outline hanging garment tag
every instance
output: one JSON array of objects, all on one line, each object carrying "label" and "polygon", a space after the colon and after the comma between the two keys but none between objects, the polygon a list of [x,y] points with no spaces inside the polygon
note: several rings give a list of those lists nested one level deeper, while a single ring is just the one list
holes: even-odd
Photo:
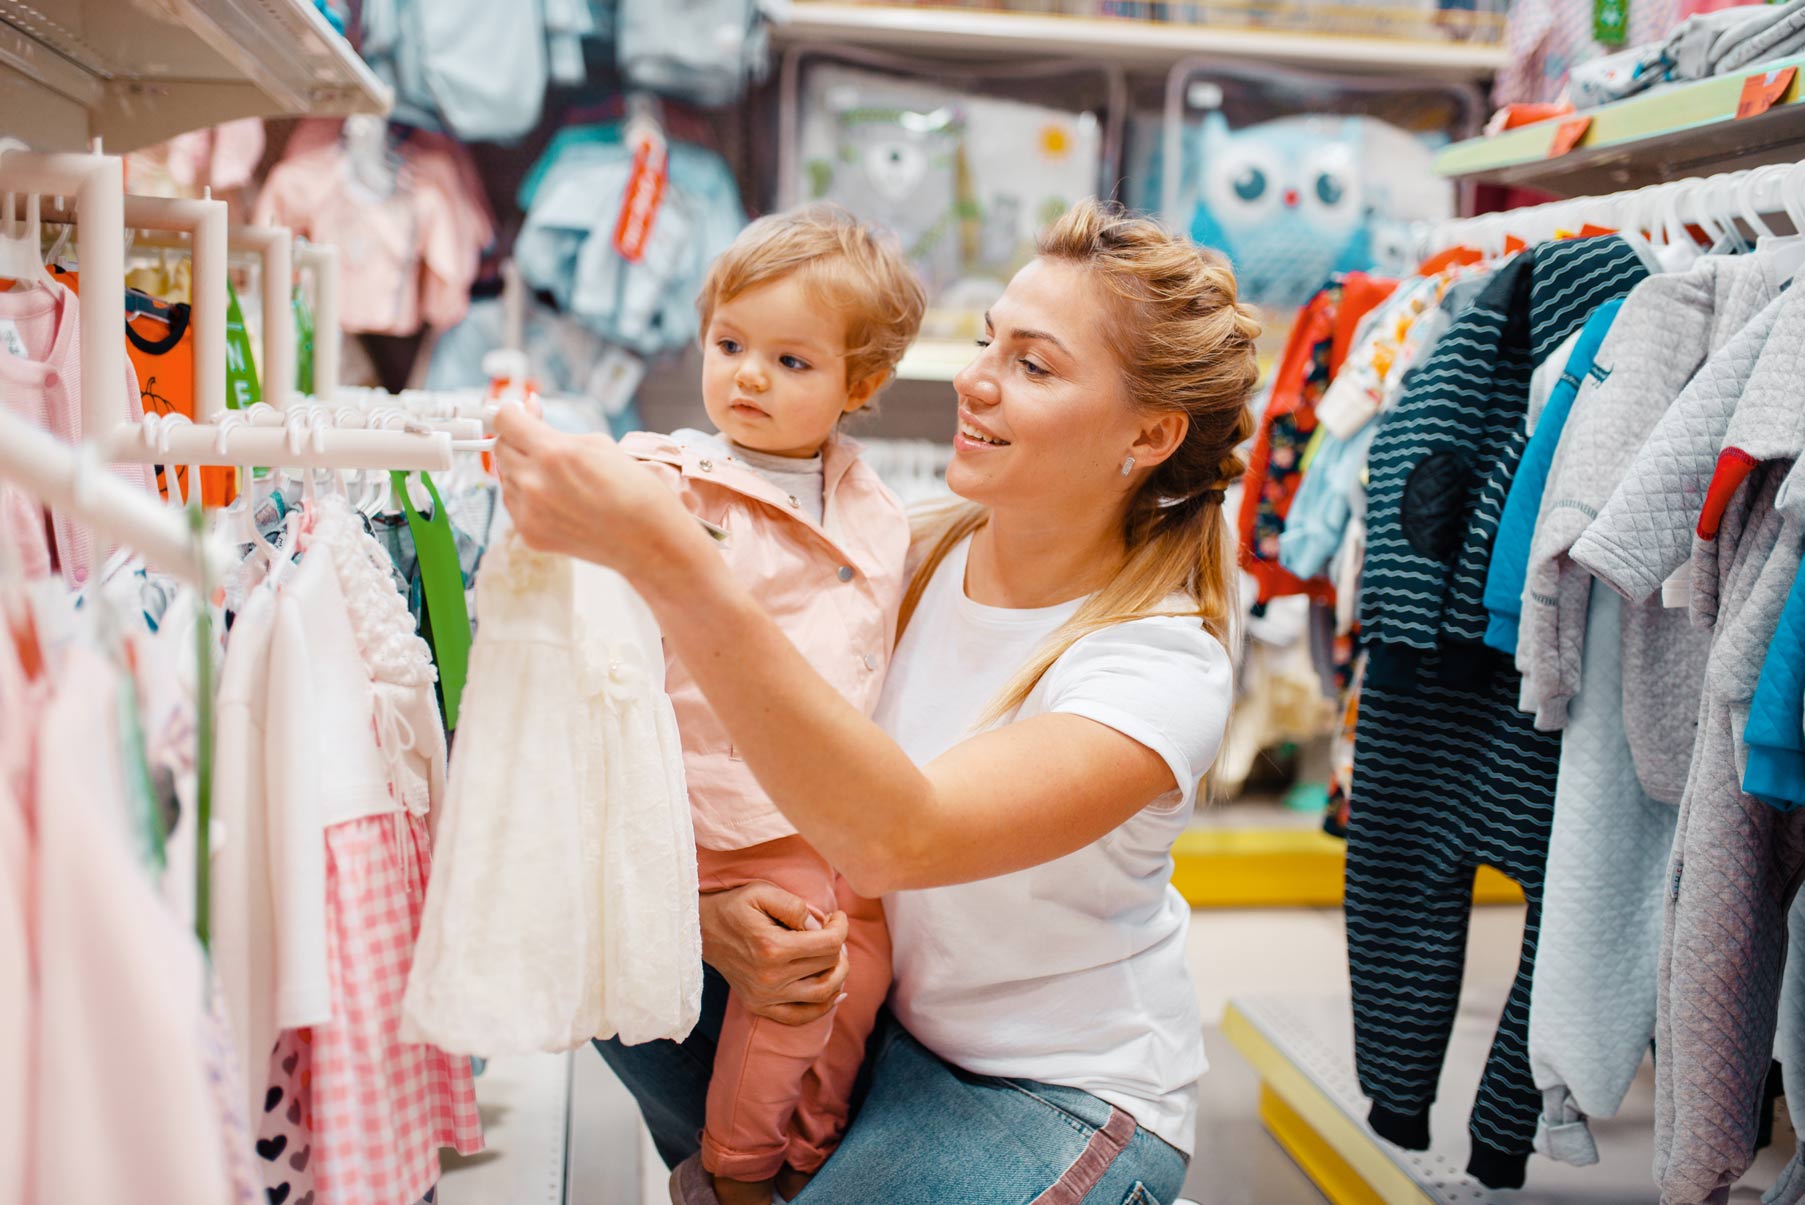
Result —
[{"label": "hanging garment tag", "polygon": [[1591,121],[1590,116],[1582,116],[1561,121],[1556,128],[1547,157],[1552,158],[1561,156],[1573,150],[1588,131]]},{"label": "hanging garment tag", "polygon": [[1618,47],[1626,44],[1629,0],[1594,0],[1594,18],[1593,37],[1601,46]]},{"label": "hanging garment tag", "polygon": [[637,263],[642,260],[665,193],[668,180],[668,159],[664,140],[658,137],[647,137],[639,140],[613,237],[614,249],[628,262]]},{"label": "hanging garment tag", "polygon": [[8,319],[0,319],[0,344],[10,355],[21,358],[27,358],[27,351],[15,321]]},{"label": "hanging garment tag", "polygon": [[1760,115],[1774,106],[1790,88],[1796,77],[1798,69],[1796,65],[1771,71],[1758,73],[1745,77],[1735,116],[1738,120]]}]

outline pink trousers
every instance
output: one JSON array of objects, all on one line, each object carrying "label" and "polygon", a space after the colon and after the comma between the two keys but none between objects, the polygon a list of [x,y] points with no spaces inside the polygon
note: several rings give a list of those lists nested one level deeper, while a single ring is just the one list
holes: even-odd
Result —
[{"label": "pink trousers", "polygon": [[878,1011],[886,998],[891,978],[891,948],[880,902],[858,898],[820,855],[798,835],[734,851],[698,850],[701,891],[710,893],[764,880],[792,893],[823,916],[836,910],[847,913],[849,966],[844,998],[831,1013],[811,1023],[792,1027],[753,1015],[734,994],[729,996],[708,1093],[701,1152],[703,1166],[711,1173],[749,1182],[773,1178],[785,1165],[809,1174],[817,1170],[838,1145],[847,1125],[851,1094]]}]

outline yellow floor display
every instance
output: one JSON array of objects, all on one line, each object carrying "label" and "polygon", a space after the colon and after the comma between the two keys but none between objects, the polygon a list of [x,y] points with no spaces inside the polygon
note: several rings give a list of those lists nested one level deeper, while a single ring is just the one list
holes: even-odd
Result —
[{"label": "yellow floor display", "polygon": [[[1280,829],[1198,829],[1182,834],[1174,848],[1174,884],[1194,908],[1339,907],[1342,901],[1346,843],[1316,830]],[[1520,887],[1487,865],[1481,867],[1475,882],[1475,904],[1522,903]]]}]

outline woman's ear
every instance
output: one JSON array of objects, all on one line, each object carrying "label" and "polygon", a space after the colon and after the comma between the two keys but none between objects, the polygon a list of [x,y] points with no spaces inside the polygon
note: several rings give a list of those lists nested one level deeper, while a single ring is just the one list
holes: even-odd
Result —
[{"label": "woman's ear", "polygon": [[855,384],[849,389],[843,413],[850,414],[864,408],[888,380],[891,374],[885,370],[870,375]]},{"label": "woman's ear", "polygon": [[1137,465],[1144,468],[1152,468],[1164,462],[1181,446],[1188,432],[1189,416],[1181,412],[1166,412],[1156,416],[1143,425],[1130,449]]}]

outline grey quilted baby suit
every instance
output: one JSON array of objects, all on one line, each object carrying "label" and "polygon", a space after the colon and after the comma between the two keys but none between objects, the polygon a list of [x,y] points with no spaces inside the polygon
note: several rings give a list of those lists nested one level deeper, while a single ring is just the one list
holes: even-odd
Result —
[{"label": "grey quilted baby suit", "polygon": [[1519,661],[1542,676],[1526,678],[1525,700],[1544,700],[1543,724],[1565,723],[1548,861],[1548,887],[1530,1016],[1529,1049],[1536,1086],[1544,1095],[1537,1150],[1564,1163],[1588,1164],[1598,1157],[1585,1119],[1615,1115],[1654,1035],[1665,874],[1690,759],[1709,639],[1654,598],[1626,605],[1563,555],[1617,483],[1667,407],[1708,354],[1726,342],[1772,292],[1760,267],[1745,260],[1707,259],[1687,273],[1650,278],[1630,294],[1573,406],[1551,473],[1534,542],[1532,574],[1557,581],[1556,590],[1526,595]]},{"label": "grey quilted baby suit", "polygon": [[[1700,371],[1662,418],[1620,487],[1573,549],[1573,558],[1632,600],[1646,598],[1691,555],[1696,620],[1711,625],[1712,647],[1691,770],[1681,808],[1668,882],[1657,1008],[1657,1177],[1665,1205],[1719,1205],[1752,1161],[1758,1102],[1773,1047],[1789,905],[1805,865],[1805,811],[1782,814],[1741,792],[1737,737],[1780,611],[1799,565],[1803,489],[1787,491],[1788,509],[1776,508],[1780,488],[1805,444],[1805,407],[1799,406],[1805,343],[1805,290],[1795,290],[1770,304]],[[1712,546],[1692,535],[1721,451],[1734,447],[1762,462],[1729,502]]]}]

